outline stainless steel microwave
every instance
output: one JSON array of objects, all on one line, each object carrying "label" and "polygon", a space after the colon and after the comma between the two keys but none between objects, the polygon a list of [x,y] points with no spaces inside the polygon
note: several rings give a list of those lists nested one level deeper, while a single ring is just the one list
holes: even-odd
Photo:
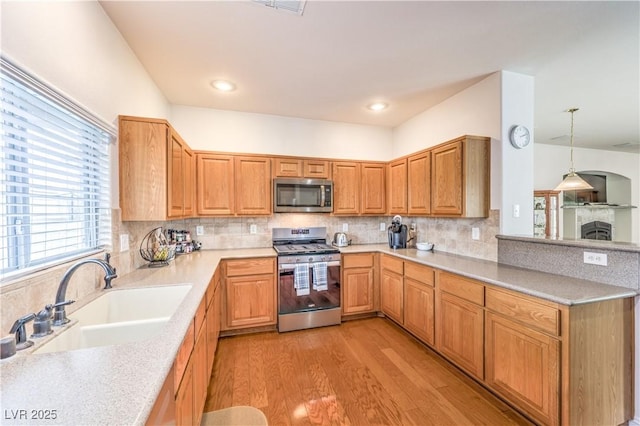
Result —
[{"label": "stainless steel microwave", "polygon": [[333,184],[331,180],[319,179],[291,178],[275,178],[273,188],[274,212],[300,212],[298,213],[332,212],[333,198]]}]

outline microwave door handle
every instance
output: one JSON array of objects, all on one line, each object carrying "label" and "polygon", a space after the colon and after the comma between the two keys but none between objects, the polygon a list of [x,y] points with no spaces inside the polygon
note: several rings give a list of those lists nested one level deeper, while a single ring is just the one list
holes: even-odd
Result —
[{"label": "microwave door handle", "polygon": [[325,207],[325,200],[326,202],[325,195],[325,185],[320,185],[321,193],[321,200],[320,207]]}]

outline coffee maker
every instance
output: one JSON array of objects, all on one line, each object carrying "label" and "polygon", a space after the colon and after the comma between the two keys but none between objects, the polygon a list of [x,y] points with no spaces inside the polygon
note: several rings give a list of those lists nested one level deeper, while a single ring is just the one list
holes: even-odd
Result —
[{"label": "coffee maker", "polygon": [[397,215],[393,217],[391,225],[388,227],[388,231],[389,247],[393,249],[402,248],[407,248],[407,243],[408,233],[407,226],[402,224],[402,220],[401,216]]}]

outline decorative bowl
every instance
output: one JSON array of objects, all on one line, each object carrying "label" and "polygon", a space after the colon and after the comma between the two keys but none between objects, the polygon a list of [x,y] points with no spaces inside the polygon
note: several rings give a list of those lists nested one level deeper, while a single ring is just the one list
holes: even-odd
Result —
[{"label": "decorative bowl", "polygon": [[422,242],[424,243],[416,243],[416,248],[419,250],[428,251],[433,250],[435,244],[427,242]]}]

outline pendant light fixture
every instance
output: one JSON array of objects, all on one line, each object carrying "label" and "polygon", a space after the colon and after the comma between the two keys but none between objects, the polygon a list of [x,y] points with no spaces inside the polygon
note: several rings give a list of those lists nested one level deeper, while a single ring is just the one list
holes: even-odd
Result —
[{"label": "pendant light fixture", "polygon": [[557,191],[584,190],[593,189],[593,187],[580,177],[575,171],[573,157],[574,116],[574,113],[580,109],[578,108],[571,108],[566,111],[571,113],[571,122],[570,145],[570,167],[569,172],[565,178],[555,189]]}]

